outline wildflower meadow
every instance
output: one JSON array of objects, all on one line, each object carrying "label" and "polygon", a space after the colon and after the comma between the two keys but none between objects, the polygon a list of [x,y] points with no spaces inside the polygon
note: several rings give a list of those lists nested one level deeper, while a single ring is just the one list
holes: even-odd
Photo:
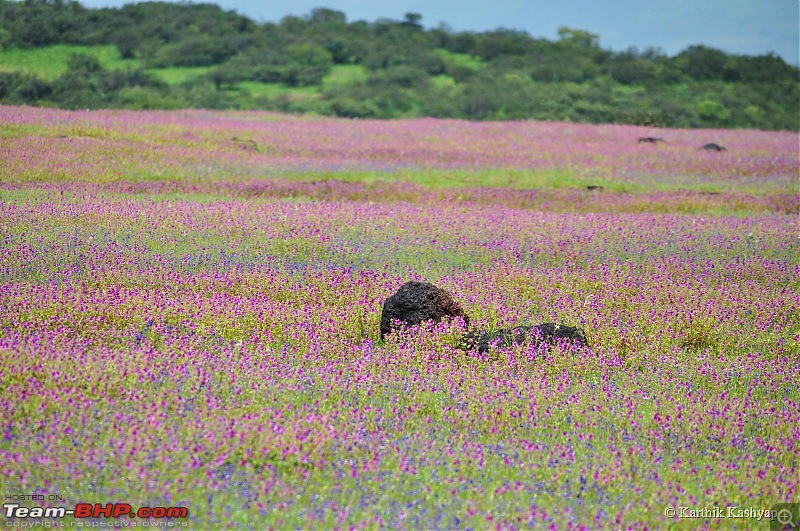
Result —
[{"label": "wildflower meadow", "polygon": [[[9,505],[75,508],[79,504],[187,508],[186,516],[163,520],[122,515],[115,527],[174,524],[191,528],[289,529],[770,528],[757,511],[800,500],[800,254],[798,250],[798,133],[736,130],[680,130],[535,122],[483,123],[425,119],[398,121],[347,120],[253,112],[72,111],[0,106],[0,494]],[[426,280],[449,291],[481,330],[553,321],[584,328],[589,348],[517,346],[480,353],[460,349],[463,322],[442,322],[378,338],[382,302],[408,280]],[[0,516],[4,528],[32,527],[38,519],[5,510]],[[700,149],[708,141],[726,146],[721,153]],[[63,519],[99,526],[106,518]],[[656,145],[636,142],[647,135],[665,139]]]}]

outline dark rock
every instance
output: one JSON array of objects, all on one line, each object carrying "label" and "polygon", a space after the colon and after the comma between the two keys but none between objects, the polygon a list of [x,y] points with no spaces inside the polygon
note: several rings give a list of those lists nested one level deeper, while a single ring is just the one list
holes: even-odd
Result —
[{"label": "dark rock", "polygon": [[585,187],[587,188],[586,189],[590,191],[601,191],[605,188],[603,186],[597,185],[589,185]]},{"label": "dark rock", "polygon": [[239,148],[248,151],[253,151],[258,152],[260,151],[258,143],[254,139],[233,137],[231,140],[237,143]]},{"label": "dark rock", "polygon": [[642,137],[638,139],[639,144],[640,143],[650,143],[655,144],[659,142],[664,142],[663,138],[657,137]]},{"label": "dark rock", "polygon": [[380,339],[397,328],[396,320],[406,327],[416,326],[425,321],[439,322],[446,318],[454,318],[461,317],[468,326],[469,319],[460,306],[447,291],[425,282],[410,281],[401,286],[397,292],[386,300],[383,306],[380,328]]},{"label": "dark rock", "polygon": [[714,151],[719,152],[724,151],[727,149],[726,148],[718,144],[714,143],[708,143],[703,146],[702,149],[709,151]]},{"label": "dark rock", "polygon": [[464,348],[468,350],[477,349],[479,353],[486,353],[493,347],[509,347],[526,343],[539,344],[546,343],[554,346],[560,341],[571,342],[578,346],[588,346],[588,342],[584,332],[581,328],[553,323],[545,323],[533,326],[521,326],[496,330],[484,333],[472,332],[466,335],[464,339]]}]

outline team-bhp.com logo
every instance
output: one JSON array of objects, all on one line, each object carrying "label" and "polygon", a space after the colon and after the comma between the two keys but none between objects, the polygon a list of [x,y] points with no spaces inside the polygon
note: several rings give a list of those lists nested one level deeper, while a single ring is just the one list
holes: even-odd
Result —
[{"label": "team-bhp.com logo", "polygon": [[62,519],[69,516],[77,519],[100,518],[117,519],[125,517],[147,519],[160,519],[164,518],[177,519],[186,519],[190,515],[187,507],[142,507],[135,509],[128,503],[114,503],[100,504],[78,503],[74,509],[68,509],[61,507],[33,507],[25,506],[15,503],[4,503],[3,508],[3,513],[6,519],[29,519],[33,518],[52,519]]}]

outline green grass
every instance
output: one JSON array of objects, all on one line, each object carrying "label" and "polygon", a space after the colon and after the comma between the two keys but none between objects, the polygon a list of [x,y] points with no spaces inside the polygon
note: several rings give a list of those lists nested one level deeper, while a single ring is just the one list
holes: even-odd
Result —
[{"label": "green grass", "polygon": [[452,87],[456,85],[456,82],[451,76],[444,74],[431,77],[433,85],[437,88],[441,88]]},{"label": "green grass", "polygon": [[[320,95],[320,87],[316,86],[298,87],[292,87],[279,83],[265,83],[253,81],[239,82],[237,86],[240,91],[248,92],[253,98],[274,98],[280,96],[286,96],[293,100],[305,100],[315,98]],[[367,71],[362,65],[336,65],[322,81],[322,88],[326,89],[358,82],[367,78]]]},{"label": "green grass", "polygon": [[[400,181],[412,182],[430,189],[469,187],[507,187],[521,189],[541,188],[558,189],[574,188],[583,189],[588,185],[597,185],[599,180],[578,175],[569,170],[559,169],[485,169],[476,170],[423,169],[419,170],[401,170],[389,173],[370,171],[354,171],[350,170],[330,172],[315,172],[314,179],[319,181],[332,180],[351,182]],[[635,191],[635,186],[628,183],[603,181],[599,183],[607,190],[613,192],[626,192]],[[309,174],[289,172],[280,176],[288,179],[301,180],[308,180]]]},{"label": "green grass", "polygon": [[336,65],[332,67],[331,71],[323,80],[322,84],[323,88],[328,88],[355,83],[366,80],[368,76],[367,69],[360,65]]},{"label": "green grass", "polygon": [[3,124],[3,126],[0,130],[0,138],[15,138],[29,136],[46,136],[47,132],[40,126],[35,125]]},{"label": "green grass", "polygon": [[484,67],[485,63],[479,58],[468,54],[456,53],[440,48],[438,48],[434,51],[448,63],[456,66],[465,67],[473,71],[477,71]]},{"label": "green grass", "polygon": [[142,65],[139,60],[133,59],[122,59],[116,47],[112,45],[82,46],[72,45],[55,45],[49,47],[30,49],[17,49],[3,50],[0,54],[0,71],[22,71],[37,75],[49,81],[54,80],[66,71],[69,58],[73,54],[82,54],[91,55],[97,58],[103,67],[110,69],[136,68]]},{"label": "green grass", "polygon": [[[4,50],[0,55],[0,71],[22,71],[30,73],[51,81],[56,79],[66,71],[69,58],[74,54],[83,54],[96,57],[103,67],[110,70],[116,70],[130,68],[138,68],[142,66],[142,62],[137,59],[123,59],[115,46],[111,45],[80,46],[75,45],[56,45],[41,48]],[[149,72],[171,85],[176,85],[204,75],[215,67],[170,67],[171,68],[148,69]]]},{"label": "green grass", "polygon": [[171,67],[147,70],[151,73],[170,85],[177,85],[203,76],[215,68],[214,66],[202,66],[200,67]]},{"label": "green grass", "polygon": [[285,95],[294,100],[303,99],[309,99],[319,96],[319,91],[318,87],[292,87],[279,83],[265,83],[253,81],[238,82],[238,90],[248,92],[253,98],[273,98],[278,96]]}]

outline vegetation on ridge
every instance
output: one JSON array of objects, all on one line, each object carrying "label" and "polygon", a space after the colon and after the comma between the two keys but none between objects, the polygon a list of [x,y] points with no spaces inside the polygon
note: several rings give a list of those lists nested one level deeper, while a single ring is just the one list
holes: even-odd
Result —
[{"label": "vegetation on ridge", "polygon": [[319,7],[303,17],[287,16],[278,23],[260,23],[212,4],[136,3],[117,8],[89,9],[77,2],[58,0],[0,1],[0,103],[54,106],[71,109],[106,108],[176,108],[259,109],[353,117],[399,118],[429,116],[479,120],[509,120],[526,119],[684,127],[746,128],[799,130],[800,70],[774,55],[738,56],[697,44],[672,57],[654,49],[615,51],[600,48],[598,36],[583,30],[562,28],[556,41],[531,37],[527,32],[501,28],[487,32],[455,32],[443,26],[425,30],[419,14],[409,13],[401,20],[349,21],[343,12]]}]

